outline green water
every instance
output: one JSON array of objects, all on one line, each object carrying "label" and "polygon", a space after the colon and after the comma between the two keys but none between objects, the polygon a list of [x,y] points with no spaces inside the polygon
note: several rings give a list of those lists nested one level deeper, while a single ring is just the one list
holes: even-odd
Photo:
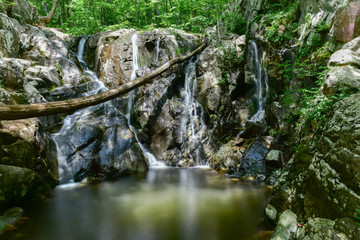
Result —
[{"label": "green water", "polygon": [[42,204],[25,209],[30,220],[9,239],[46,240],[116,240],[160,240],[164,239],[185,240],[192,240],[245,239],[257,232],[257,224],[262,214],[265,201],[264,187],[245,185],[227,178],[209,169],[199,168],[180,169],[176,168],[152,169],[144,176],[125,177],[113,182],[72,186],[70,185],[58,187],[53,198]]}]

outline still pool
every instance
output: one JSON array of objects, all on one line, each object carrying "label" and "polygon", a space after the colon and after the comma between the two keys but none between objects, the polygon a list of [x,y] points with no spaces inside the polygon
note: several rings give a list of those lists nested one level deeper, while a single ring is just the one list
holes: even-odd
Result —
[{"label": "still pool", "polygon": [[115,181],[92,184],[62,185],[56,188],[54,197],[45,202],[25,209],[27,215],[30,220],[9,239],[44,240],[199,240],[246,239],[256,233],[258,222],[262,215],[266,198],[263,186],[247,185],[234,181],[207,168],[165,168],[163,169],[152,169],[144,176],[123,177]]}]

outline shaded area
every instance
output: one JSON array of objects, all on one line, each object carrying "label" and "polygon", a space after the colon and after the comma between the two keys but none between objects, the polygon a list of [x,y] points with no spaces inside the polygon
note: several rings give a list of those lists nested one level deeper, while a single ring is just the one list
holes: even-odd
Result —
[{"label": "shaded area", "polygon": [[46,239],[60,240],[65,239],[143,239],[175,239],[244,239],[256,233],[257,223],[261,215],[265,199],[265,195],[262,187],[245,186],[224,177],[209,169],[190,168],[186,169],[168,168],[170,169],[151,169],[145,177],[125,177],[115,182],[106,182],[96,185],[78,185],[74,188],[68,187],[57,188],[54,199],[42,205],[33,206],[25,211],[32,220],[11,239],[35,239],[39,240]]}]

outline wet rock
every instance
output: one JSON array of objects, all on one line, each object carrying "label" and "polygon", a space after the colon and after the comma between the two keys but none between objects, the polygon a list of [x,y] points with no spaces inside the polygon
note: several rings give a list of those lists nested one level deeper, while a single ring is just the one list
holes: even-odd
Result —
[{"label": "wet rock", "polygon": [[0,217],[0,236],[4,236],[5,233],[11,229],[11,227],[12,227],[17,224],[23,215],[24,214],[24,210],[23,209],[18,207],[14,207],[5,211]]},{"label": "wet rock", "polygon": [[270,166],[271,167],[278,167],[276,168],[282,167],[284,163],[283,156],[282,152],[278,150],[271,150],[267,155],[265,161],[266,159],[266,165]]},{"label": "wet rock", "polygon": [[233,140],[226,144],[221,147],[212,158],[211,158],[209,163],[212,168],[225,172],[230,173],[237,172],[241,165],[241,160],[243,157],[243,155],[246,151],[246,147],[241,145],[246,144],[244,139],[240,139],[237,141]]},{"label": "wet rock", "polygon": [[127,126],[127,121],[110,103],[98,105],[87,109],[87,114],[83,115],[79,121],[71,121],[67,128],[72,128],[77,130],[60,132],[56,139],[59,145],[59,161],[66,161],[69,168],[65,168],[62,164],[61,170],[65,172],[59,182],[65,182],[73,178],[78,182],[88,177],[93,178],[109,178],[132,173],[143,172],[147,170],[147,164],[133,134]]},{"label": "wet rock", "polygon": [[290,210],[286,210],[280,215],[279,222],[271,239],[274,240],[284,240],[295,239],[296,233],[298,228],[297,223],[297,217],[295,213],[294,213]]},{"label": "wet rock", "polygon": [[41,200],[49,196],[50,196],[51,192],[49,187],[37,173],[31,170],[25,168],[21,168],[12,166],[0,165],[0,204],[3,206],[8,206],[18,204],[22,204],[37,200]]}]

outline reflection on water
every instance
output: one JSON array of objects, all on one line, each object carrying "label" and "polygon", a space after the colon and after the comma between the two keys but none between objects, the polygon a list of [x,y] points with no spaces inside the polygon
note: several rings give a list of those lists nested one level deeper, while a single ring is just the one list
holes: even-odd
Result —
[{"label": "reflection on water", "polygon": [[26,210],[32,220],[17,233],[12,239],[43,240],[72,240],[87,239],[106,240],[110,239],[153,240],[171,239],[195,240],[204,239],[208,240],[227,239],[244,239],[254,233],[263,209],[265,198],[263,188],[244,186],[237,182],[232,181],[208,169],[194,168],[183,169],[173,168],[166,169],[151,169],[145,177],[126,177],[114,182],[106,182],[94,185],[77,185],[73,187],[67,187],[57,188],[54,198],[40,206],[32,207]]}]

